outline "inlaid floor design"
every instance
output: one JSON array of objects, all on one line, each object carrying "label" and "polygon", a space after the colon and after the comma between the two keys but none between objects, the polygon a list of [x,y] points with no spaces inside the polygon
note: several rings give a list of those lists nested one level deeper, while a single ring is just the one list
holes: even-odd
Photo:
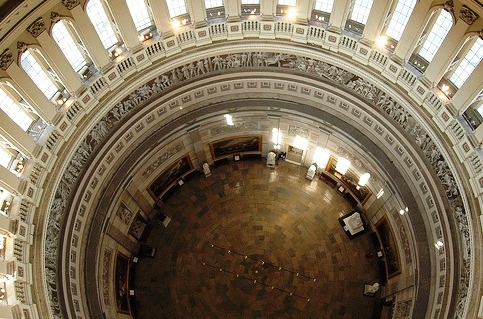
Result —
[{"label": "inlaid floor design", "polygon": [[157,225],[151,231],[147,243],[157,249],[155,258],[142,258],[135,268],[135,288],[138,319],[165,318],[371,318],[375,298],[363,296],[363,284],[377,281],[377,267],[374,260],[366,259],[365,254],[371,251],[371,243],[367,233],[352,240],[348,239],[337,219],[352,210],[351,206],[335,190],[320,180],[305,180],[306,168],[281,161],[276,168],[267,168],[260,159],[223,165],[213,169],[213,176],[206,178],[200,174],[191,178],[167,200],[162,212],[173,219],[167,228]]}]

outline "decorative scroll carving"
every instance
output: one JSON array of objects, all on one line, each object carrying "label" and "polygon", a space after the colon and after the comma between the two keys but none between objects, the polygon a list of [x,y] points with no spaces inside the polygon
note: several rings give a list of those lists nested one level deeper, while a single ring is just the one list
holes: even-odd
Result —
[{"label": "decorative scroll carving", "polygon": [[393,218],[396,222],[396,225],[399,236],[401,238],[405,257],[406,264],[411,264],[412,260],[410,246],[405,226],[404,225],[400,214],[395,211],[393,211]]},{"label": "decorative scroll carving", "polygon": [[[351,90],[369,104],[381,109],[395,123],[401,126],[409,135],[424,154],[436,173],[445,191],[452,208],[452,216],[465,231],[460,231],[461,241],[465,249],[458,288],[458,297],[455,318],[462,318],[466,307],[472,269],[471,261],[473,253],[473,247],[468,213],[464,210],[459,189],[453,174],[438,146],[411,113],[385,92],[370,82],[348,71],[325,62],[300,56],[268,52],[243,52],[205,58],[193,63],[194,69],[189,64],[177,67],[149,81],[132,92],[119,102],[99,121],[78,146],[61,178],[50,207],[44,244],[45,278],[51,308],[54,318],[62,318],[57,288],[58,280],[57,257],[61,255],[59,251],[60,228],[67,212],[69,196],[82,169],[97,146],[101,144],[111,130],[132,111],[147,101],[164,93],[174,85],[197,76],[215,71],[220,72],[234,68],[284,68],[330,82],[335,86]],[[452,1],[446,1],[445,7],[453,7]]]},{"label": "decorative scroll carving", "polygon": [[234,132],[246,130],[255,130],[259,128],[259,126],[257,122],[244,122],[242,123],[235,123],[235,124],[230,126],[230,125],[221,126],[214,128],[211,129],[210,132],[212,136],[230,132]]},{"label": "decorative scroll carving", "polygon": [[129,225],[129,221],[130,222],[133,215],[133,211],[132,213],[122,201],[116,213],[116,215],[125,225]]},{"label": "decorative scroll carving", "polygon": [[7,49],[1,54],[0,59],[0,68],[5,71],[5,70],[9,69],[8,68],[12,63],[14,61],[13,56],[10,50],[8,49]]},{"label": "decorative scroll carving", "polygon": [[18,41],[17,44],[17,49],[21,52],[23,52],[27,50],[28,49],[28,45],[24,42]]},{"label": "decorative scroll carving", "polygon": [[472,25],[479,17],[479,15],[466,6],[464,4],[460,11],[460,17],[463,21],[469,25]]},{"label": "decorative scroll carving", "polygon": [[70,10],[71,10],[80,4],[80,1],[76,0],[62,0],[62,2],[67,9]]},{"label": "decorative scroll carving", "polygon": [[454,4],[452,0],[449,0],[445,2],[443,6],[445,10],[452,12],[454,11]]},{"label": "decorative scroll carving", "polygon": [[309,129],[294,125],[289,125],[288,130],[288,135],[292,136],[296,136],[296,135],[300,136],[304,138],[308,138],[309,136]]},{"label": "decorative scroll carving", "polygon": [[181,151],[185,149],[183,144],[181,143],[180,143],[166,150],[163,154],[156,158],[156,160],[144,171],[142,175],[145,179],[151,176],[152,173],[165,162],[172,157]]},{"label": "decorative scroll carving", "polygon": [[33,35],[36,38],[43,32],[46,30],[45,23],[43,19],[42,18],[38,18],[37,20],[30,25],[27,29],[27,31]]},{"label": "decorative scroll carving", "polygon": [[60,14],[55,12],[51,12],[50,17],[51,21],[55,22],[59,20],[60,20],[61,16]]},{"label": "decorative scroll carving", "polygon": [[394,317],[397,318],[406,318],[410,316],[411,312],[412,301],[411,299],[409,300],[402,301],[397,303],[395,307],[395,312]]}]

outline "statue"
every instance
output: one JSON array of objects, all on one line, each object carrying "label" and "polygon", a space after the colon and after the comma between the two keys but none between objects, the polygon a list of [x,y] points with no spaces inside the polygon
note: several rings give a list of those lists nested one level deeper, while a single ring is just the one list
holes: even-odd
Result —
[{"label": "statue", "polygon": [[317,169],[317,165],[315,163],[311,165],[308,170],[306,175],[306,179],[310,180],[314,180],[313,179],[316,173]]},{"label": "statue", "polygon": [[211,170],[209,164],[205,162],[202,167],[203,167],[203,172],[206,178],[207,177],[208,177],[212,175]]},{"label": "statue", "polygon": [[275,167],[276,163],[276,153],[275,153],[272,151],[267,154],[266,165],[268,167]]}]

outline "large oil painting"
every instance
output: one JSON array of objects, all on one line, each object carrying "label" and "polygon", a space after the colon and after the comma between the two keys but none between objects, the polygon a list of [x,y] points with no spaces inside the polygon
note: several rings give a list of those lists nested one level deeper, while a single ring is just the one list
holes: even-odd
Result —
[{"label": "large oil painting", "polygon": [[262,136],[238,136],[230,138],[216,141],[210,144],[210,148],[212,156],[214,160],[222,158],[230,155],[246,153],[255,152],[261,152],[262,140]]},{"label": "large oil painting", "polygon": [[397,246],[391,226],[387,220],[386,216],[383,216],[376,224],[376,232],[381,244],[384,255],[386,265],[386,269],[388,278],[398,275],[401,271]]},{"label": "large oil painting", "polygon": [[151,195],[156,199],[160,198],[169,188],[170,186],[189,172],[193,170],[193,167],[190,159],[188,155],[186,155],[176,161],[172,164],[157,177],[154,182],[150,185],[148,190]]},{"label": "large oil painting", "polygon": [[117,254],[115,269],[115,285],[116,297],[117,311],[124,313],[130,313],[129,301],[128,286],[129,262],[128,258],[124,255],[120,253]]}]

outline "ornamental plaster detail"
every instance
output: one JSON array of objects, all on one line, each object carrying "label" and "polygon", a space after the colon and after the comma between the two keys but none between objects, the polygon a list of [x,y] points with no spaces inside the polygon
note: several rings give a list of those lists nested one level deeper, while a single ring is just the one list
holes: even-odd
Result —
[{"label": "ornamental plaster detail", "polygon": [[226,133],[239,132],[246,130],[255,130],[259,129],[259,126],[257,122],[244,122],[240,123],[234,123],[234,125],[228,125],[216,127],[211,129],[210,132],[211,135],[214,136]]},{"label": "ornamental plaster detail", "polygon": [[142,174],[143,178],[146,179],[150,177],[152,177],[152,173],[159,167],[169,159],[172,158],[172,157],[185,149],[184,145],[181,141],[181,143],[175,145],[169,148],[159,156],[156,159]]},{"label": "ornamental plaster detail", "polygon": [[462,318],[466,306],[472,268],[471,261],[473,248],[468,214],[464,209],[459,189],[452,172],[440,150],[418,121],[408,111],[385,92],[370,82],[348,71],[325,62],[300,56],[269,52],[243,52],[234,54],[219,55],[177,67],[149,81],[132,92],[119,102],[103,117],[96,123],[88,134],[79,144],[59,182],[48,214],[44,248],[45,273],[46,283],[51,310],[54,318],[61,318],[61,307],[58,294],[58,281],[61,272],[58,268],[58,256],[62,255],[60,248],[61,226],[66,215],[70,195],[78,176],[94,151],[109,134],[112,129],[133,110],[152,98],[160,96],[173,85],[203,74],[233,69],[246,68],[251,70],[268,67],[289,69],[293,72],[311,76],[330,82],[334,85],[349,90],[358,95],[369,104],[380,109],[395,123],[407,132],[429,161],[445,190],[447,197],[451,204],[453,216],[463,230],[460,234],[465,250],[459,283],[459,290],[455,318]]},{"label": "ornamental plaster detail", "polygon": [[37,38],[40,34],[46,30],[45,23],[43,19],[41,18],[39,18],[31,24],[27,29],[28,32],[32,34],[33,37]]},{"label": "ornamental plaster detail", "polygon": [[1,54],[0,59],[0,68],[5,71],[8,69],[8,68],[13,62],[14,61],[13,56],[10,50],[7,49]]},{"label": "ornamental plaster detail", "polygon": [[80,4],[80,1],[76,0],[62,0],[62,2],[67,9],[70,10],[71,10]]},{"label": "ornamental plaster detail", "polygon": [[460,11],[460,17],[463,21],[469,25],[472,25],[479,17],[479,15],[466,6],[464,4]]}]

